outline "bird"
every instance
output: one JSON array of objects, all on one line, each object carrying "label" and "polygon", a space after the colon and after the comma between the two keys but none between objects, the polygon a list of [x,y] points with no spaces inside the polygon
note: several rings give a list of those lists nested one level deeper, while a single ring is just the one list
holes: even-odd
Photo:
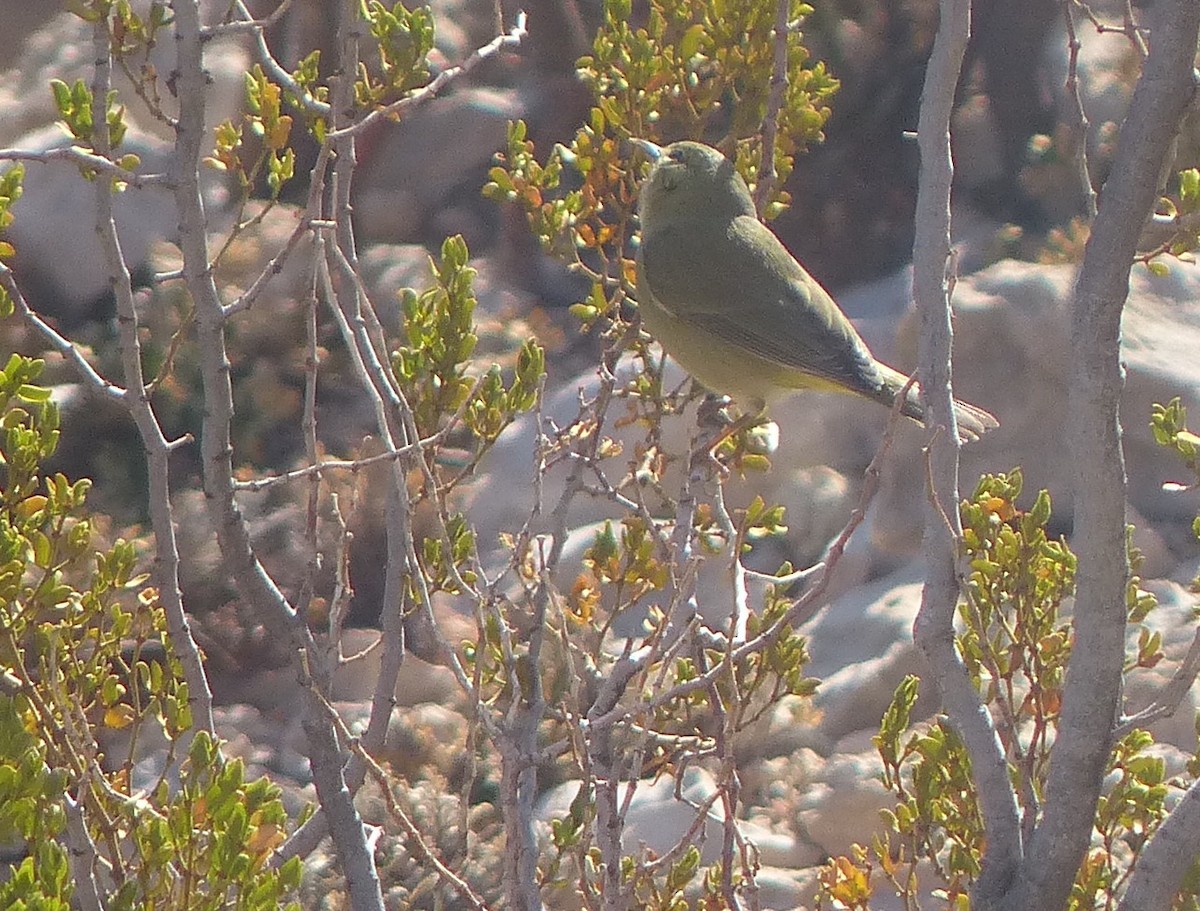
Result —
[{"label": "bird", "polygon": [[[716,148],[694,141],[679,141],[663,147],[644,139],[633,140],[653,162],[639,190],[638,207],[641,234],[636,256],[636,290],[643,326],[681,366],[710,391],[729,396],[756,418],[764,413],[769,403],[802,388],[856,394],[891,408],[909,378],[877,359],[829,293],[813,278],[760,219],[747,184],[727,158]],[[992,414],[967,402],[953,402],[960,441],[973,441],[1000,424]],[[900,405],[901,413],[920,423],[926,412],[914,382]]]}]

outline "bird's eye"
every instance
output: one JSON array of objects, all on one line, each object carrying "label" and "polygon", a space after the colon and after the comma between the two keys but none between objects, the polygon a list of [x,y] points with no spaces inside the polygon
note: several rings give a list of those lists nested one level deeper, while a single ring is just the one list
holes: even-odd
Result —
[{"label": "bird's eye", "polygon": [[681,164],[685,162],[685,153],[683,149],[673,149],[668,154],[669,159],[676,163]]}]

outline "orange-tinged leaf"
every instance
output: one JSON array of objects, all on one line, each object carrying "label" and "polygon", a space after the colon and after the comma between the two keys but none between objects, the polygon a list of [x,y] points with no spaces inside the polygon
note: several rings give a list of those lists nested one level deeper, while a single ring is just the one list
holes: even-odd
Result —
[{"label": "orange-tinged leaf", "polygon": [[611,458],[621,455],[624,449],[622,442],[606,436],[601,439],[597,449],[597,458],[602,459]]},{"label": "orange-tinged leaf", "polygon": [[600,592],[594,587],[593,582],[587,575],[582,574],[577,577],[572,588],[571,596],[575,606],[574,613],[575,617],[584,623],[589,623],[593,617],[600,600]]},{"label": "orange-tinged leaf", "polygon": [[664,71],[653,76],[647,81],[645,90],[648,94],[670,84],[674,77],[672,73]]},{"label": "orange-tinged leaf", "polygon": [[1041,701],[1044,709],[1048,714],[1057,715],[1061,709],[1061,692],[1056,688],[1051,688],[1044,693]]},{"label": "orange-tinged leaf", "polygon": [[866,871],[859,867],[849,858],[841,856],[831,861],[831,881],[829,885],[830,896],[851,907],[860,905],[870,898],[871,890]]},{"label": "orange-tinged leaf", "polygon": [[543,199],[539,189],[534,186],[528,185],[522,188],[521,194],[528,206],[533,207],[541,207]]},{"label": "orange-tinged leaf", "polygon": [[247,842],[247,848],[253,856],[260,858],[272,851],[285,840],[285,833],[279,826],[272,824],[264,824],[256,827]]},{"label": "orange-tinged leaf", "polygon": [[636,262],[631,259],[626,259],[621,263],[625,281],[631,286],[636,286],[637,282],[637,273]]},{"label": "orange-tinged leaf", "polygon": [[877,853],[881,868],[889,877],[895,877],[899,867],[896,861],[888,851],[881,851]]},{"label": "orange-tinged leaf", "polygon": [[287,143],[292,124],[292,117],[284,115],[280,117],[273,127],[270,133],[270,144],[273,149],[279,149],[284,147]]}]

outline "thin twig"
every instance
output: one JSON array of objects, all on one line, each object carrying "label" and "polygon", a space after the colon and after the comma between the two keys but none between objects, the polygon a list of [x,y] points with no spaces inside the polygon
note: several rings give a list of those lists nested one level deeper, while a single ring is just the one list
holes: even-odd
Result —
[{"label": "thin twig", "polygon": [[[180,578],[180,555],[173,512],[169,456],[179,444],[168,441],[151,403],[144,374],[139,322],[130,273],[124,258],[114,217],[112,181],[108,179],[94,180],[96,234],[105,256],[110,285],[116,301],[119,350],[128,393],[121,398],[135,424],[147,457],[148,504],[155,543],[154,577],[165,616],[172,653],[179,662],[188,685],[188,703],[198,729],[211,733],[215,730],[211,693],[201,656],[185,613]],[[97,155],[103,158],[112,152],[107,112],[112,80],[111,40],[106,19],[102,18],[93,25],[93,47],[95,66],[91,87],[92,96],[93,144]]]},{"label": "thin twig", "polygon": [[[308,114],[317,117],[331,117],[332,109],[330,104],[316,99],[277,61],[266,43],[265,30],[270,24],[270,20],[264,21],[255,20],[243,1],[237,0],[237,13],[243,17],[241,21],[222,25],[207,30],[210,34],[219,30],[238,31],[249,31],[255,36],[255,51],[259,62],[270,77],[289,92],[296,104]],[[291,0],[285,0],[284,7]]]},{"label": "thin twig", "polygon": [[52,327],[30,307],[16,283],[11,268],[0,262],[0,285],[13,301],[15,311],[46,343],[63,357],[90,390],[111,401],[124,406],[126,391],[98,373],[75,345]]},{"label": "thin twig", "polygon": [[401,99],[373,111],[355,124],[330,132],[329,138],[335,140],[348,133],[361,134],[372,125],[385,119],[391,119],[405,110],[416,106],[434,98],[452,82],[467,75],[487,59],[505,48],[516,48],[527,35],[525,13],[518,11],[516,24],[507,34],[499,35],[486,45],[477,49],[461,64],[442,71],[426,85]]},{"label": "thin twig", "polygon": [[467,881],[448,868],[425,840],[419,828],[398,804],[392,791],[393,779],[363,747],[360,741],[347,727],[344,720],[334,707],[320,693],[314,693],[324,706],[329,721],[338,729],[343,740],[372,776],[392,817],[399,822],[404,831],[408,845],[414,849],[418,859],[426,863],[476,911],[489,911],[486,901],[478,895]]},{"label": "thin twig", "polygon": [[39,151],[16,148],[0,149],[0,161],[51,163],[56,162],[67,162],[77,165],[83,174],[92,171],[137,188],[160,188],[168,190],[174,189],[174,184],[166,174],[142,174],[126,169],[99,152],[91,152],[79,146],[72,145]]},{"label": "thin twig", "polygon": [[1114,728],[1112,738],[1118,740],[1136,728],[1141,728],[1155,721],[1174,715],[1189,692],[1200,671],[1200,629],[1195,634],[1187,652],[1171,679],[1162,690],[1148,706],[1131,716],[1126,716]]},{"label": "thin twig", "polygon": [[[803,622],[816,611],[852,536],[865,519],[868,508],[878,489],[882,464],[891,448],[896,428],[902,419],[900,408],[901,399],[897,397],[898,404],[894,406],[878,450],[864,474],[864,484],[857,504],[845,526],[825,551],[822,569],[811,586],[772,624],[755,637],[736,647],[731,654],[732,662],[739,662],[772,646],[786,631]],[[722,664],[639,703],[635,710],[639,712],[651,712],[686,695],[710,687],[724,671]],[[633,710],[611,702],[606,710],[598,699],[595,709],[584,722],[588,728],[603,728],[629,720]],[[634,663],[634,659],[626,656],[622,659]],[[622,672],[631,675],[631,668]]]},{"label": "thin twig", "polygon": [[[247,289],[222,309],[227,319],[252,307],[270,281],[278,277],[287,261],[300,245],[301,241],[310,235],[311,223],[302,217],[283,246],[276,252]],[[218,262],[222,257],[219,252],[215,258]]]},{"label": "thin twig", "polygon": [[778,120],[785,100],[788,83],[788,60],[790,28],[789,15],[791,0],[777,0],[776,15],[773,31],[773,63],[765,114],[760,132],[762,142],[761,159],[755,190],[755,206],[761,218],[769,202],[777,176],[775,165],[775,146],[779,127]]},{"label": "thin twig", "polygon": [[1076,33],[1072,0],[1066,0],[1063,4],[1064,17],[1068,40],[1068,72],[1065,89],[1071,102],[1071,111],[1074,116],[1074,127],[1076,136],[1074,160],[1081,191],[1084,195],[1088,219],[1094,219],[1097,212],[1097,194],[1091,179],[1088,162],[1088,142],[1090,125],[1084,108],[1078,75],[1078,55],[1081,48],[1081,43]]},{"label": "thin twig", "polygon": [[253,18],[243,2],[237,2],[237,12],[245,18],[229,22],[222,22],[205,28],[202,33],[209,39],[214,39],[229,35],[240,35],[250,32],[261,32],[272,27],[280,22],[291,7],[293,0],[283,0],[268,16],[258,19]]},{"label": "thin twig", "polygon": [[235,489],[258,492],[278,485],[316,476],[329,471],[347,471],[356,472],[378,464],[409,458],[442,442],[446,436],[449,428],[443,428],[436,433],[414,444],[399,447],[380,453],[355,459],[331,459],[320,461],[282,473],[265,475],[260,477],[242,481],[235,481]]}]

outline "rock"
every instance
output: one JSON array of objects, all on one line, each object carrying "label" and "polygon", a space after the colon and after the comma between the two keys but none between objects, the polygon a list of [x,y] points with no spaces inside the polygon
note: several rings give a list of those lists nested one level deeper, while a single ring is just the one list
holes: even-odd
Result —
[{"label": "rock", "polygon": [[[377,758],[388,763],[394,774],[410,782],[427,779],[440,774],[449,780],[467,759],[466,748],[469,724],[465,716],[453,709],[437,703],[424,703],[405,707],[398,707],[392,714],[383,746]],[[369,710],[363,717],[362,731],[369,716]]]},{"label": "rock", "polygon": [[[814,698],[816,708],[822,715],[819,725],[820,733],[833,742],[862,729],[875,733],[898,684],[907,674],[925,675],[926,663],[913,643],[912,628],[921,601],[923,565],[915,561],[885,578],[854,588],[836,598],[802,629],[809,639],[810,662],[805,673],[823,680]],[[920,718],[936,709],[932,699],[919,700],[912,717]]]},{"label": "rock", "polygon": [[[1162,649],[1166,658],[1153,668],[1136,668],[1127,673],[1124,690],[1126,715],[1133,715],[1150,705],[1162,694],[1191,645],[1196,633],[1195,613],[1196,596],[1183,586],[1167,580],[1155,580],[1142,583],[1158,600],[1158,607],[1148,615],[1145,625],[1162,636]],[[1195,719],[1200,705],[1200,686],[1194,681],[1173,714],[1144,726],[1159,744],[1170,745],[1190,753],[1196,749]],[[1127,631],[1127,653],[1135,653],[1140,630],[1131,626]]]},{"label": "rock", "polygon": [[[93,75],[92,25],[71,12],[61,12],[28,37],[18,58],[8,71],[0,75],[0,145],[11,148],[18,136],[56,122],[59,116],[48,84],[53,77],[72,84],[80,77],[89,84]],[[249,33],[225,31],[204,43],[204,64],[207,84],[205,132],[209,135],[223,120],[239,118],[245,106],[245,77],[250,68]],[[113,67],[113,85],[126,109],[126,121],[163,142],[174,141],[173,129],[159,117],[146,110],[133,85],[124,77],[120,67]],[[147,60],[130,59],[130,68],[137,73],[145,64],[159,74],[160,82],[154,89],[166,115],[173,118],[179,113],[175,95],[164,82],[177,66],[173,32],[165,41],[160,35]],[[230,7],[224,0],[202,0],[201,20],[206,26],[220,21]],[[149,0],[133,0],[134,11],[145,17],[151,5]]]},{"label": "rock", "polygon": [[[370,701],[374,694],[375,683],[379,675],[383,649],[381,644],[375,645],[381,634],[377,630],[357,628],[343,630],[341,652],[346,659],[357,656],[356,660],[339,666],[334,675],[332,698],[343,701]],[[458,687],[452,672],[446,667],[429,663],[407,653],[400,668],[395,691],[395,705],[400,708],[427,703],[450,704],[458,694]]]},{"label": "rock", "polygon": [[853,844],[870,845],[872,832],[882,832],[885,828],[878,811],[894,806],[895,800],[881,782],[882,765],[879,755],[869,740],[869,732],[865,732],[839,744],[836,753],[814,772],[813,780],[800,796],[797,805],[796,820],[805,839],[818,846],[828,856],[851,856]]},{"label": "rock", "polygon": [[[820,714],[811,697],[787,695],[777,700],[762,720],[739,734],[735,742],[737,755],[742,764],[768,763],[782,757],[794,758],[798,752],[810,749],[826,755],[832,748],[830,742],[819,728]],[[803,771],[792,770],[788,775],[805,777]],[[746,788],[753,787],[744,776],[743,783]],[[769,773],[769,780],[773,782],[776,776]]]},{"label": "rock", "polygon": [[[676,781],[667,775],[655,781],[641,781],[637,783],[629,803],[622,835],[622,852],[636,855],[643,846],[656,856],[667,854],[690,831],[697,818],[697,808],[712,796],[718,787],[711,773],[697,767],[689,767],[683,774],[683,783],[679,799],[675,795]],[[794,867],[808,860],[811,856],[794,837],[784,833],[772,831],[754,823],[738,821],[738,828],[744,837],[756,845],[762,863],[773,866]],[[722,803],[719,797],[709,810],[692,841],[701,850],[701,864],[709,865],[721,858],[724,823]],[[535,818],[548,827],[550,820],[566,816],[579,790],[579,782],[566,782],[545,793],[535,809]],[[625,784],[618,792],[618,804],[625,800],[630,784]]]},{"label": "rock", "polygon": [[[95,183],[85,179],[74,164],[65,161],[25,162],[24,192],[12,209],[15,219],[5,234],[16,249],[15,269],[22,292],[30,304],[41,313],[56,318],[69,330],[87,321],[105,318],[113,313],[110,267],[95,229]],[[178,217],[172,193],[164,187],[130,188],[113,196],[113,215],[125,261],[132,273],[146,266],[153,244],[177,236]],[[163,173],[170,167],[171,149],[146,135],[130,132],[120,150],[139,154],[141,173]],[[14,146],[40,152],[71,145],[71,139],[61,127],[52,126],[16,139]]]},{"label": "rock", "polygon": [[525,107],[519,95],[511,90],[471,85],[418,106],[397,123],[385,123],[363,141],[362,162],[357,173],[354,204],[356,228],[362,240],[395,243],[436,243],[449,233],[463,233],[472,249],[482,248],[493,232],[487,212],[495,218],[495,205],[479,195],[495,152],[506,148],[508,123],[525,115]]},{"label": "rock", "polygon": [[[1070,305],[1075,275],[1074,267],[1005,261],[960,279],[955,289],[955,394],[996,413],[1002,427],[962,450],[962,490],[968,496],[979,473],[1007,471],[1018,465],[1024,471],[1026,504],[1041,487],[1050,490],[1054,506],[1053,532],[1069,532],[1072,512],[1071,455],[1064,443],[1070,351]],[[1200,379],[1192,354],[1200,345],[1200,269],[1195,264],[1171,262],[1169,276],[1159,278],[1138,267],[1133,272],[1123,326],[1123,355],[1127,371],[1122,410],[1130,505],[1170,543],[1180,539],[1178,528],[1196,514],[1195,498],[1164,492],[1162,482],[1181,477],[1179,461],[1155,443],[1148,426],[1152,405],[1180,394],[1186,404],[1200,400]],[[890,561],[917,554],[926,507],[922,432],[901,428],[872,511],[869,532],[878,554],[891,554]],[[877,438],[880,416],[863,412],[860,403],[831,402],[816,396],[794,396],[774,416],[785,429],[781,449],[813,446],[818,457],[855,479],[857,475],[843,466],[862,456],[861,444],[845,433],[816,440],[803,428],[831,426],[825,409],[838,407],[845,422],[859,422]],[[916,347],[916,314],[908,314],[890,344],[878,321],[861,324],[876,355],[904,371],[913,367]],[[908,280],[898,275],[891,286],[898,291]],[[842,296],[851,310],[857,294]],[[801,427],[801,439],[785,431]],[[1156,546],[1155,560],[1164,558]]]},{"label": "rock", "polygon": [[757,890],[756,896],[758,907],[780,911],[792,911],[800,906],[804,892],[801,879],[794,871],[763,866],[755,875],[755,882]]}]

